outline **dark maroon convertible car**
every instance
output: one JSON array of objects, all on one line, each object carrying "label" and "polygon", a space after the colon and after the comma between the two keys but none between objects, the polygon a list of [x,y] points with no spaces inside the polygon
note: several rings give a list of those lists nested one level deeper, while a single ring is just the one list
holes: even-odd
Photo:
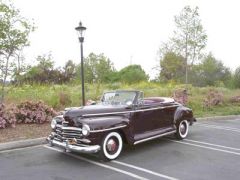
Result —
[{"label": "dark maroon convertible car", "polygon": [[126,91],[121,90],[117,91],[104,93],[101,99],[101,102],[95,105],[73,108],[69,108],[63,115],[55,117],[51,122],[52,132],[47,139],[51,146],[58,146],[62,148],[66,151],[82,152],[87,153],[99,153],[100,157],[105,160],[112,160],[118,157],[122,150],[124,143],[134,145],[160,137],[172,134],[175,134],[176,138],[181,139],[186,137],[189,129],[189,125],[192,125],[195,120],[193,116],[192,110],[176,102],[171,98],[158,97],[144,98],[142,91]]}]

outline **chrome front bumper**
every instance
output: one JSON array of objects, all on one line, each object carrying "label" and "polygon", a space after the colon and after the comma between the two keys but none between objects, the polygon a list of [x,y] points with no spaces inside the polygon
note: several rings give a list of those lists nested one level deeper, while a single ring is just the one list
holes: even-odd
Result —
[{"label": "chrome front bumper", "polygon": [[83,153],[96,153],[100,150],[100,146],[98,145],[92,145],[84,146],[80,146],[69,144],[69,141],[63,142],[57,141],[48,137],[47,139],[48,143],[52,146],[57,146],[62,148],[68,151],[78,152]]}]

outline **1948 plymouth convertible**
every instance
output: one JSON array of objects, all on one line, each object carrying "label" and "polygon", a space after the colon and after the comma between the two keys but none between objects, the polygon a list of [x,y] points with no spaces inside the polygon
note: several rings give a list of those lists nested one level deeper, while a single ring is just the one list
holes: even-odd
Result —
[{"label": "1948 plymouth convertible", "polygon": [[88,153],[98,153],[101,158],[105,160],[113,160],[119,156],[123,147],[123,143],[134,145],[160,137],[172,134],[175,134],[177,139],[183,139],[188,135],[189,125],[192,125],[195,120],[193,116],[192,110],[176,102],[171,98],[158,97],[144,98],[142,91],[122,91],[107,92],[103,94],[100,103],[93,105],[75,108],[70,108],[61,116],[54,117],[51,123],[52,133],[48,136],[47,140],[51,146],[58,146],[62,148],[66,151],[70,151]]}]

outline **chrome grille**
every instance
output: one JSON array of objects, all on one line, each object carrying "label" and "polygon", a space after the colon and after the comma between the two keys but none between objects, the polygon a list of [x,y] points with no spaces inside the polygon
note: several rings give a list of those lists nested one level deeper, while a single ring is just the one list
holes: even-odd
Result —
[{"label": "chrome grille", "polygon": [[71,127],[64,127],[60,125],[58,125],[55,130],[56,134],[55,136],[58,140],[63,141],[70,139],[76,138],[78,140],[82,138],[82,130],[81,128]]}]

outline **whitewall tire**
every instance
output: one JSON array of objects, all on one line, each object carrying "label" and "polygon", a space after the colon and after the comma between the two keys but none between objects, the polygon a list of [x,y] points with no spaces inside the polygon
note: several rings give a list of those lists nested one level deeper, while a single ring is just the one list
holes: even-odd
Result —
[{"label": "whitewall tire", "polygon": [[113,160],[117,158],[120,154],[122,150],[123,144],[122,138],[120,134],[117,132],[109,132],[105,137],[102,142],[101,147],[100,155],[103,160]]},{"label": "whitewall tire", "polygon": [[189,122],[186,120],[182,120],[178,122],[177,125],[177,130],[176,135],[177,139],[181,139],[179,140],[186,138],[188,134],[189,128]]}]

